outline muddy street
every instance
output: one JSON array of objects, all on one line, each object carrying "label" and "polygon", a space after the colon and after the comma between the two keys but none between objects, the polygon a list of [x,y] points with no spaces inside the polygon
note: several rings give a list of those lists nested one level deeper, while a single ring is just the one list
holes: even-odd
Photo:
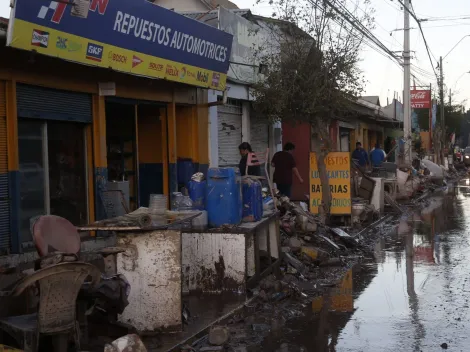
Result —
[{"label": "muddy street", "polygon": [[351,280],[346,277],[339,289],[333,290],[320,299],[314,300],[308,316],[288,321],[283,333],[273,332],[263,341],[262,351],[401,351],[439,351],[445,349],[453,351],[467,351],[470,340],[468,333],[470,326],[470,281],[469,277],[470,255],[470,195],[469,180],[464,180],[459,185],[429,199],[423,209],[403,216],[396,221],[388,236],[379,241],[372,256],[351,270]]}]

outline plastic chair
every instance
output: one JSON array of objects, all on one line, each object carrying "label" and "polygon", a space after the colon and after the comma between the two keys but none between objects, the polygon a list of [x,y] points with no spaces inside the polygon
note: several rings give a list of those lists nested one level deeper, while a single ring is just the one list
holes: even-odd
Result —
[{"label": "plastic chair", "polygon": [[36,271],[31,275],[24,278],[17,284],[13,290],[1,295],[19,296],[24,290],[37,282],[40,288],[39,308],[37,313],[0,319],[0,328],[14,338],[25,352],[38,352],[40,335],[52,335],[58,339],[54,345],[57,351],[67,351],[67,333],[73,332],[76,350],[80,352],[80,338],[79,328],[76,318],[76,300],[83,283],[88,276],[92,278],[90,286],[94,287],[99,283],[100,273],[96,267],[90,264],[81,262],[72,263],[63,263],[55,265]]},{"label": "plastic chair", "polygon": [[79,255],[81,240],[78,232],[75,226],[71,222],[64,218],[53,215],[45,215],[32,219],[31,229],[32,237],[38,253],[40,257],[45,257],[52,253],[56,253],[58,252]]},{"label": "plastic chair", "polygon": [[[262,179],[266,179],[274,202],[275,209],[277,209],[277,203],[272,182],[269,176],[268,166],[269,162],[269,149],[268,147],[264,153],[258,153],[252,152],[248,154],[245,174],[251,178]],[[261,166],[264,164],[265,177],[255,176],[249,175],[248,170],[250,166]]]}]

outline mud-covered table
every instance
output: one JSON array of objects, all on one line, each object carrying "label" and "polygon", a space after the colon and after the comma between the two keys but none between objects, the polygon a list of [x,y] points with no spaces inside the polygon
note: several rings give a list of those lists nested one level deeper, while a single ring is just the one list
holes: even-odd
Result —
[{"label": "mud-covered table", "polygon": [[272,272],[280,262],[280,238],[278,213],[272,213],[257,222],[243,223],[237,226],[226,226],[199,231],[183,230],[182,237],[182,253],[183,293],[196,292],[213,293],[230,292],[244,294],[247,288],[255,287],[261,278]]}]

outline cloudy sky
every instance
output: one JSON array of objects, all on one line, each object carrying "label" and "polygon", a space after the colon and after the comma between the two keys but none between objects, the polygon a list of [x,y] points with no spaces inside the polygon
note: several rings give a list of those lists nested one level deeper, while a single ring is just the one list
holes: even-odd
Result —
[{"label": "cloudy sky", "polygon": [[[422,23],[424,33],[430,48],[433,62],[435,67],[440,56],[445,56],[463,36],[470,35],[470,0],[450,0],[446,2],[439,0],[413,0],[414,10],[420,19],[429,19]],[[403,86],[403,76],[402,71],[396,64],[366,46],[361,53],[361,67],[368,82],[366,88],[366,95],[379,95],[382,105],[386,105],[388,97],[391,101],[396,91],[402,96]],[[403,28],[403,13],[397,0],[371,0],[371,6],[376,9],[375,18],[376,27],[372,32],[392,51],[401,51],[403,47],[403,31],[393,31]],[[444,61],[444,70],[446,83],[453,93],[452,99],[457,102],[464,101],[470,97],[470,74],[464,74],[470,70],[470,36],[462,41]],[[423,40],[418,29],[413,29],[411,33],[411,48],[414,52],[412,62],[414,66],[414,72],[423,84],[436,83],[432,76],[432,67],[427,55]],[[241,8],[249,8],[255,13],[266,16],[272,14],[272,9],[266,4],[255,5],[255,0],[232,0]],[[0,0],[0,17],[9,17],[9,0]],[[411,20],[412,29],[418,26]],[[352,4],[353,0],[346,0]],[[470,100],[466,107],[470,107]]]}]

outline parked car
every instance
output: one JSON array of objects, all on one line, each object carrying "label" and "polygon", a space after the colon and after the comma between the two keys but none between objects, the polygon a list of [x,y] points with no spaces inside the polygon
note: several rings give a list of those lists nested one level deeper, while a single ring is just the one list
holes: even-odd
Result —
[{"label": "parked car", "polygon": [[465,149],[463,154],[464,156],[463,160],[465,165],[468,166],[470,166],[470,148],[468,145]]}]

